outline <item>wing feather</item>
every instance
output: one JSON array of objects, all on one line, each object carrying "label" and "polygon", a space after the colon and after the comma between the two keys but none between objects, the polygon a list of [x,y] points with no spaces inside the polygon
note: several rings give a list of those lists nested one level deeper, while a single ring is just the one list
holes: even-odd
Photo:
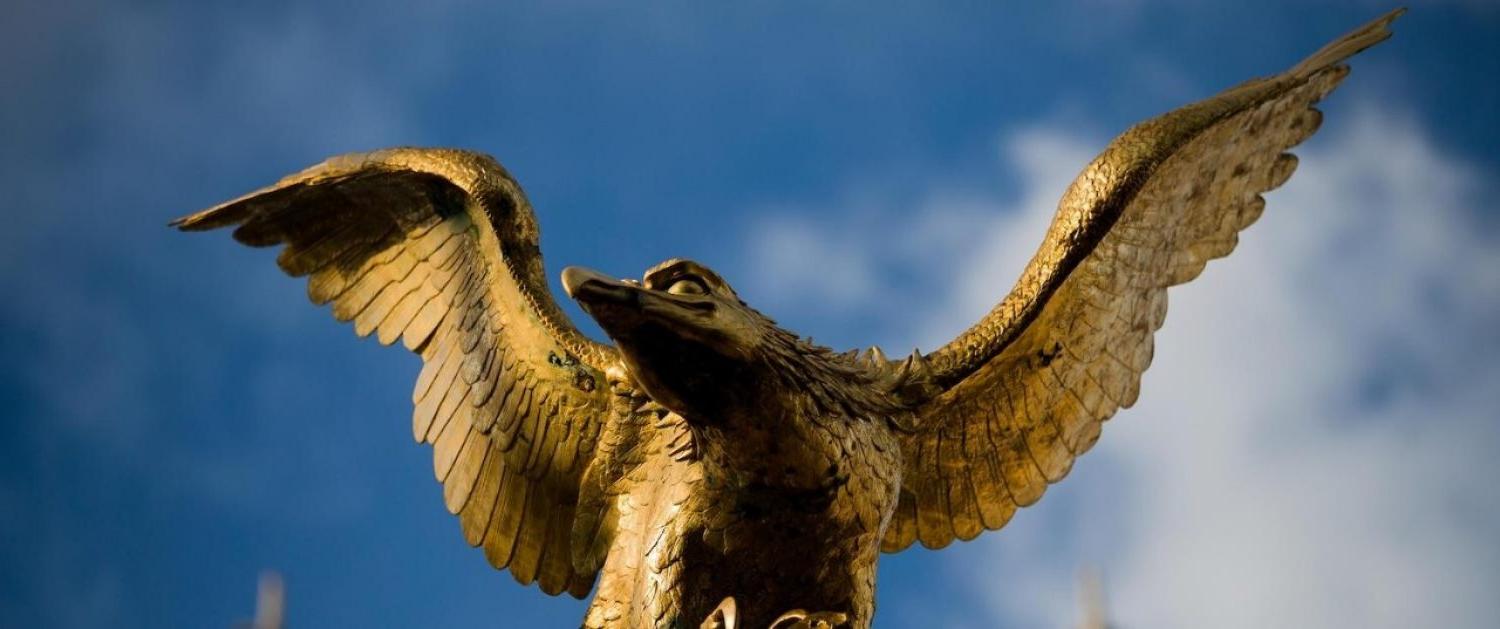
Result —
[{"label": "wing feather", "polygon": [[276,261],[290,276],[307,276],[309,300],[330,306],[333,317],[388,345],[400,340],[424,361],[412,390],[414,439],[433,444],[433,474],[443,485],[443,501],[471,545],[482,546],[489,561],[526,584],[540,579],[544,592],[585,595],[595,574],[574,571],[570,535],[583,469],[578,460],[592,460],[600,427],[608,420],[609,394],[602,371],[615,361],[614,349],[592,342],[574,330],[552,300],[542,273],[535,218],[520,188],[492,158],[469,152],[435,149],[394,149],[333,158],[249,195],[174,222],[180,228],[193,231],[233,226],[235,239],[252,246],[284,246]]},{"label": "wing feather", "polygon": [[470,427],[448,476],[444,481],[443,494],[445,505],[451,514],[460,516],[467,503],[477,482],[477,475],[487,458],[489,448],[488,439],[479,431]]},{"label": "wing feather", "polygon": [[1194,279],[1211,259],[1230,254],[1241,230],[1257,220],[1264,208],[1262,193],[1284,184],[1298,164],[1287,150],[1311,136],[1322,123],[1322,113],[1313,107],[1347,75],[1344,59],[1389,37],[1388,26],[1402,11],[1394,11],[1337,40],[1282,75],[1251,81],[1131,128],[1114,141],[1067,189],[1045,240],[1012,291],[986,318],[922,361],[913,381],[899,381],[896,389],[917,411],[916,431],[903,437],[906,462],[900,501],[881,546],[892,553],[917,541],[934,549],[1005,525],[1016,509],[1038,501],[1049,484],[1067,476],[1076,458],[1096,443],[1102,422],[1138,399],[1141,375],[1152,363],[1154,332],[1164,323],[1168,287]]},{"label": "wing feather", "polygon": [[545,484],[536,484],[531,489],[526,509],[527,516],[521,524],[509,568],[514,578],[522,584],[530,584],[536,580],[543,548],[548,540],[547,530],[548,518],[552,511],[550,492]]},{"label": "wing feather", "polygon": [[446,482],[449,474],[456,461],[464,442],[471,428],[467,413],[461,411],[463,402],[471,390],[454,382],[459,391],[452,392],[438,412],[440,416],[446,416],[442,421],[443,427],[433,445],[433,461],[435,478],[440,482]]},{"label": "wing feather", "polygon": [[476,477],[475,485],[468,500],[460,514],[460,524],[467,543],[471,546],[479,546],[484,540],[489,529],[493,514],[499,499],[499,491],[503,475],[502,453],[491,444],[487,449],[486,457]]},{"label": "wing feather", "polygon": [[533,486],[507,467],[504,471],[503,479],[501,483],[501,498],[494,511],[491,524],[483,542],[486,558],[492,566],[503,569],[509,566],[514,550],[518,534],[525,516],[528,493]]}]

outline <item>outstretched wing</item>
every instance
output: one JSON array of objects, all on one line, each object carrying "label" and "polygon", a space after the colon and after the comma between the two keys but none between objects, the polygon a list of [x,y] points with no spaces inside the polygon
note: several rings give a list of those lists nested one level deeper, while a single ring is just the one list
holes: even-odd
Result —
[{"label": "outstretched wing", "polygon": [[1075,458],[1096,442],[1102,421],[1136,401],[1140,376],[1152,360],[1152,334],[1164,321],[1168,287],[1196,278],[1209,259],[1225,256],[1236,246],[1237,234],[1260,216],[1264,203],[1260,194],[1283,184],[1295,168],[1296,158],[1284,152],[1309,137],[1318,128],[1322,114],[1312,107],[1347,75],[1344,59],[1387,38],[1397,10],[1335,41],[1282,75],[1251,81],[1131,128],[1111,143],[1068,188],[1043,243],[1010,294],[982,320],[947,345],[902,370],[909,382],[900,391],[917,410],[917,431],[904,438],[905,468],[900,503],[882,544],[891,553],[918,541],[933,549],[1004,526],[1016,509],[1038,501],[1048,484],[1066,476]]},{"label": "outstretched wing", "polygon": [[609,391],[603,371],[613,359],[613,349],[589,340],[573,328],[552,300],[545,281],[534,214],[517,183],[489,156],[455,150],[397,149],[335,157],[254,193],[173,222],[184,231],[236,226],[233,237],[250,246],[284,245],[277,262],[291,276],[308,276],[308,295],[317,304],[331,304],[335,318],[352,322],[360,337],[374,333],[383,345],[400,340],[425,361],[414,389],[413,435],[434,447],[434,467],[448,510],[458,516],[467,542],[482,547],[491,565],[508,570],[523,584],[538,582],[545,592],[586,596],[595,575],[574,570],[569,543],[580,479],[606,418]]}]

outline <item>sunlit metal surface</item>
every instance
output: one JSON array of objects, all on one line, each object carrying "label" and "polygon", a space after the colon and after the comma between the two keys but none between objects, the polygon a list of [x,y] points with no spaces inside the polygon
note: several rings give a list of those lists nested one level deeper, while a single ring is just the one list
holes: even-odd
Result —
[{"label": "sunlit metal surface", "polygon": [[386,345],[398,340],[425,360],[414,390],[413,437],[433,446],[435,474],[468,542],[520,581],[552,594],[594,595],[585,626],[868,626],[873,614],[877,558],[919,542],[933,549],[1004,526],[1017,508],[1032,504],[1097,440],[1101,422],[1134,402],[1166,309],[1166,288],[1194,279],[1208,260],[1227,255],[1264,206],[1261,194],[1286,182],[1297,162],[1287,151],[1316,132],[1322,116],[1313,106],[1347,75],[1344,59],[1385,39],[1397,10],[1335,41],[1282,75],[1252,81],[1133,127],[1118,138],[1070,185],[1039,250],[1009,295],[979,322],[936,352],[889,361],[879,349],[839,354],[800,338],[749,307],[716,272],[689,260],[669,260],[630,282],[575,267],[563,272],[564,287],[615,342],[607,346],[582,336],[563,315],[546,287],[534,214],[517,183],[490,157],[458,150],[405,148],[333,158],[267,188],[174,222],[186,231],[235,226],[234,238],[253,246],[284,245],[277,263],[291,275],[308,277],[309,297]]}]

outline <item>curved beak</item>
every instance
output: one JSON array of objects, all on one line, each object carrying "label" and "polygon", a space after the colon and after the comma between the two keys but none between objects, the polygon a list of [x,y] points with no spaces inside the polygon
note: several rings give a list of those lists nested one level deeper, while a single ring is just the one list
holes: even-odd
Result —
[{"label": "curved beak", "polygon": [[582,267],[571,266],[564,269],[561,277],[564,289],[569,297],[582,303],[595,302],[632,303],[638,301],[640,291],[639,287],[608,276],[595,270]]},{"label": "curved beak", "polygon": [[594,270],[581,267],[568,267],[563,270],[561,278],[564,289],[609,337],[622,344],[647,343],[661,348],[684,347],[696,345],[708,346],[720,353],[745,352],[736,330],[745,326],[722,320],[721,311],[714,297],[705,295],[679,295],[646,287],[632,281],[616,279]]},{"label": "curved beak", "polygon": [[562,282],[567,295],[572,298],[610,334],[626,332],[648,320],[658,321],[675,328],[694,328],[704,326],[703,318],[711,314],[715,308],[711,301],[697,296],[680,296],[645,288],[634,282],[615,279],[597,271],[581,267],[566,267],[562,273]]}]

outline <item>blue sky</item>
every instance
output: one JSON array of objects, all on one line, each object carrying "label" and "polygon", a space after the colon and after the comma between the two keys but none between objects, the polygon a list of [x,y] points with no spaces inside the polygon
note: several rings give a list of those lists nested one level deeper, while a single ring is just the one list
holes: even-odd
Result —
[{"label": "blue sky", "polygon": [[[457,146],[494,153],[518,176],[538,210],[549,271],[579,263],[627,277],[668,256],[694,257],[717,267],[749,301],[790,327],[839,348],[879,343],[899,353],[944,342],[998,300],[1038,241],[1061,189],[1092,155],[1127,125],[1290,63],[1389,7],[1379,3],[1059,2],[1042,5],[865,3],[617,6],[580,1],[529,6],[444,0],[416,9],[392,3],[104,3],[19,0],[0,27],[0,182],[7,227],[0,235],[0,469],[0,624],[11,626],[219,627],[250,615],[258,572],[284,572],[296,626],[574,626],[584,603],[519,587],[464,544],[406,424],[416,357],[354,338],[275,269],[271,252],[247,250],[222,237],[173,234],[164,221],[250,190],[332,154],[403,144]],[[1232,256],[1176,292],[1139,405],[1120,414],[1069,477],[1004,530],[940,552],[911,551],[882,560],[877,625],[1065,627],[1073,623],[1075,574],[1085,565],[1101,569],[1115,618],[1125,627],[1489,627],[1500,623],[1500,489],[1500,392],[1500,189],[1500,7],[1480,2],[1425,2],[1399,21],[1394,39],[1354,60],[1355,73],[1326,104],[1324,129],[1301,150],[1302,166]]]}]

